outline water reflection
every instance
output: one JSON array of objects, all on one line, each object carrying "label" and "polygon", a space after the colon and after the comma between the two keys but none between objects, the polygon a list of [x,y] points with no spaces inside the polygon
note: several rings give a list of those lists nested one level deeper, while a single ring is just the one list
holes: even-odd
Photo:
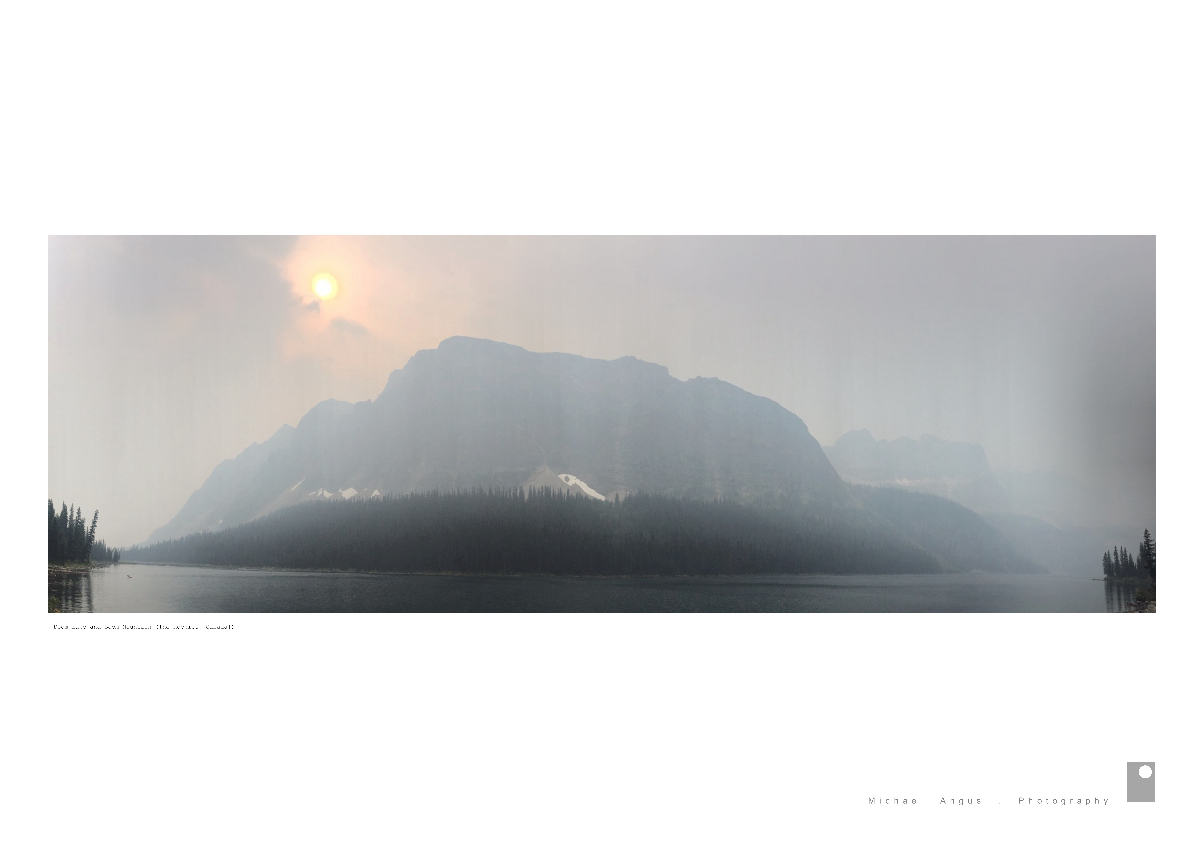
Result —
[{"label": "water reflection", "polygon": [[1127,611],[1127,605],[1134,601],[1137,587],[1133,585],[1106,581],[1105,588],[1106,612],[1121,613]]},{"label": "water reflection", "polygon": [[396,575],[276,571],[123,563],[86,570],[50,572],[50,597],[65,612],[161,612],[165,613],[306,612],[724,612],[1123,612],[1137,587],[1105,583],[1085,577],[971,574],[925,575],[885,575],[712,578],[616,578],[478,577],[439,575]]},{"label": "water reflection", "polygon": [[92,586],[92,578],[90,570],[77,570],[51,569],[48,578],[48,592],[52,607],[56,604],[60,612],[69,613],[88,613],[93,611]]}]

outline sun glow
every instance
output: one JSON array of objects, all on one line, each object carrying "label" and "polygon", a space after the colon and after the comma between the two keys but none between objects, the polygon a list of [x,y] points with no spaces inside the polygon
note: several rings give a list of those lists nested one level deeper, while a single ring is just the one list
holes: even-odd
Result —
[{"label": "sun glow", "polygon": [[326,273],[320,273],[313,277],[312,282],[312,289],[315,295],[322,300],[328,300],[336,296],[338,289],[338,283],[336,279],[333,275]]}]

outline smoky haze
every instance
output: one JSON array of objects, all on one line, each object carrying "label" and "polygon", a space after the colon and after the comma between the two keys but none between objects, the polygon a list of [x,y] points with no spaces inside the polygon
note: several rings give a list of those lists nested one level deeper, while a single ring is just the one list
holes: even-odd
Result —
[{"label": "smoky haze", "polygon": [[[1155,527],[1155,239],[1145,237],[54,237],[49,244],[49,495],[101,511],[101,536],[118,545],[139,542],[170,519],[220,462],[293,423],[320,400],[371,400],[412,354],[458,334],[492,339],[539,351],[560,351],[609,360],[629,355],[666,366],[674,377],[713,376],[774,400],[801,417],[821,444],[830,445],[849,430],[868,429],[877,440],[931,435],[981,445],[993,470],[1063,474],[1083,483],[1082,509],[1102,521]],[[320,271],[337,276],[338,297],[317,304],[308,283]]]}]

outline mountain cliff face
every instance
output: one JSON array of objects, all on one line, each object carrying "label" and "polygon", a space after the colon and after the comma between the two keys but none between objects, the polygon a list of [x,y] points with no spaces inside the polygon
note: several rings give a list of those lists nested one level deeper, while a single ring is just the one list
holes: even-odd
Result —
[{"label": "mountain cliff face", "polygon": [[552,474],[570,488],[606,495],[640,491],[701,498],[727,497],[746,502],[782,495],[813,505],[850,506],[854,499],[801,419],[777,404],[715,379],[676,380],[664,367],[628,357],[608,362],[559,353],[533,353],[512,345],[455,336],[432,350],[421,351],[391,377],[377,400],[353,404],[330,400],[317,405],[293,428],[285,426],[270,439],[221,464],[171,521],[151,534],[150,543],[206,529],[226,528],[302,501],[484,486],[516,488]]},{"label": "mountain cliff face", "polygon": [[890,441],[876,441],[866,429],[846,433],[824,451],[841,477],[848,482],[903,489],[943,497],[978,511],[1003,512],[1009,508],[1005,494],[990,467],[980,445],[947,441],[925,434],[919,439],[901,438]]}]

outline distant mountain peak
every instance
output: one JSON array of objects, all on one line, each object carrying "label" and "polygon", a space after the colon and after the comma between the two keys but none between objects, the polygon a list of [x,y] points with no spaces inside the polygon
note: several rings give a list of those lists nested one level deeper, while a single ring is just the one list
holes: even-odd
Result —
[{"label": "distant mountain peak", "polygon": [[842,435],[836,442],[837,445],[863,444],[875,444],[876,441],[869,430],[863,429],[849,431]]},{"label": "distant mountain peak", "polygon": [[477,337],[457,335],[446,338],[438,344],[437,349],[442,350],[493,351],[497,349],[505,349],[525,353],[530,353],[526,349],[513,344]]},{"label": "distant mountain peak", "polygon": [[905,489],[947,498],[972,509],[984,511],[1003,511],[1008,507],[1005,494],[990,468],[983,447],[970,443],[949,441],[927,433],[918,438],[900,437],[893,440],[875,440],[867,430],[855,430],[842,435],[833,445],[822,448],[842,478],[848,482]]},{"label": "distant mountain peak", "polygon": [[702,498],[726,497],[749,501],[786,495],[801,502],[849,503],[850,494],[802,420],[773,401],[712,378],[683,381],[673,378],[665,367],[628,356],[610,361],[557,352],[539,353],[501,342],[456,335],[417,353],[391,376],[375,402],[323,401],[307,413],[293,431],[281,432],[278,444],[254,446],[221,466],[172,521],[152,534],[151,541],[182,535],[221,520],[230,527],[307,498],[326,499],[351,491],[396,493],[474,487],[518,488],[545,467],[556,485],[597,498],[638,491]]}]

